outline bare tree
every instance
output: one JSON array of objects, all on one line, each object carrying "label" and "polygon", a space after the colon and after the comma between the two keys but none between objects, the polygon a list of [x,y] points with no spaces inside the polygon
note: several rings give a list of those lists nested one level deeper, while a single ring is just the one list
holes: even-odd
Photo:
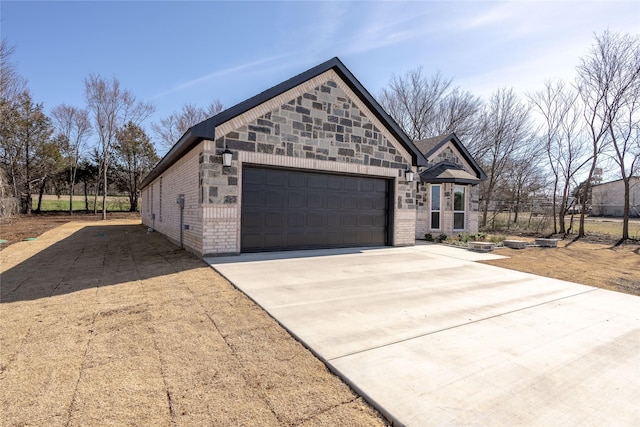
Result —
[{"label": "bare tree", "polygon": [[100,167],[103,183],[102,219],[106,219],[106,201],[108,189],[108,170],[111,160],[113,147],[116,137],[116,132],[129,121],[138,124],[148,117],[155,109],[152,104],[138,101],[129,90],[121,88],[118,78],[112,77],[109,81],[96,74],[91,74],[85,80],[85,95],[88,107],[94,122],[94,126],[98,139],[98,146],[100,158]]},{"label": "bare tree", "polygon": [[130,122],[117,132],[116,137],[115,149],[116,155],[116,164],[119,171],[123,185],[129,194],[130,204],[130,211],[133,212],[137,210],[138,202],[138,195],[139,187],[143,177],[155,166],[159,159],[154,148],[144,130],[134,123]]},{"label": "bare tree", "polygon": [[21,175],[25,172],[21,168],[24,148],[16,136],[20,125],[21,118],[19,112],[20,97],[27,92],[26,80],[17,73],[15,66],[11,59],[15,49],[10,45],[6,39],[1,39],[0,44],[0,159],[4,170],[2,192],[5,193],[5,188],[10,189],[13,200],[7,202],[12,206],[17,206],[22,180]]},{"label": "bare tree", "polygon": [[18,118],[13,137],[16,150],[16,158],[13,181],[17,191],[17,177],[20,177],[22,191],[21,200],[23,212],[30,214],[32,209],[32,196],[34,185],[43,178],[36,171],[36,163],[43,144],[48,143],[53,130],[49,118],[44,114],[42,104],[34,103],[29,92],[25,90],[19,97],[15,105]]},{"label": "bare tree", "polygon": [[458,88],[453,88],[437,106],[436,114],[432,130],[434,135],[451,133],[455,132],[458,137],[464,140],[475,132],[477,124],[477,118],[482,106],[482,102],[480,98],[467,91],[464,91]]},{"label": "bare tree", "polygon": [[198,123],[221,112],[223,107],[219,100],[215,99],[205,108],[198,107],[193,104],[184,104],[179,112],[175,112],[165,118],[162,118],[158,124],[154,123],[150,126],[158,139],[162,147],[166,148],[167,150],[171,148],[189,128]]},{"label": "bare tree", "polygon": [[505,166],[504,178],[501,180],[503,196],[501,198],[509,202],[510,212],[514,212],[513,223],[517,224],[521,212],[530,205],[533,197],[543,189],[547,183],[541,166],[541,155],[545,147],[535,143],[525,145],[512,154]]},{"label": "bare tree", "polygon": [[10,59],[11,55],[13,55],[15,48],[9,44],[5,38],[0,41],[0,99],[7,100],[14,100],[27,89],[27,81],[17,73],[14,63]]},{"label": "bare tree", "polygon": [[[537,112],[542,115],[544,122],[542,130],[545,150],[549,165],[554,176],[552,203],[554,226],[554,234],[558,232],[566,234],[565,217],[567,209],[571,186],[577,173],[585,167],[591,159],[581,121],[582,112],[579,103],[579,95],[561,81],[554,83],[547,81],[544,90],[529,96]],[[557,197],[559,186],[561,191],[560,209],[558,209]]]},{"label": "bare tree", "polygon": [[91,133],[91,125],[88,111],[71,106],[63,104],[54,108],[51,112],[57,134],[57,139],[60,151],[65,159],[69,169],[69,214],[73,215],[73,201],[74,189],[78,167],[81,157],[86,145],[87,140]]},{"label": "bare tree", "polygon": [[[38,198],[36,206],[36,212],[40,212],[45,189],[49,181],[54,177],[58,175],[64,167],[63,159],[60,151],[59,142],[55,138],[52,140],[47,140],[39,144],[35,153],[34,161],[32,167],[34,174],[38,178],[39,184]],[[51,127],[51,133],[54,131]]]},{"label": "bare tree", "polygon": [[477,133],[474,137],[474,155],[480,162],[487,173],[488,179],[481,184],[481,205],[482,215],[481,226],[486,228],[488,212],[494,190],[500,181],[507,166],[517,151],[531,143],[532,135],[529,117],[529,108],[520,101],[512,89],[501,88],[493,94],[489,103],[481,114]]},{"label": "bare tree", "polygon": [[640,39],[637,35],[617,34],[606,31],[601,35],[597,35],[588,55],[582,59],[578,68],[578,78],[577,82],[585,107],[585,120],[590,131],[593,150],[593,160],[584,190],[583,203],[583,212],[580,219],[579,237],[584,236],[584,214],[587,196],[595,169],[598,156],[610,143],[613,147],[614,157],[619,166],[625,189],[624,215],[622,240],[628,239],[629,198],[629,182],[637,161],[637,155],[633,154],[637,145],[638,129],[638,100],[640,81]]},{"label": "bare tree", "polygon": [[387,88],[383,89],[380,97],[380,103],[385,109],[396,121],[409,137],[418,140],[456,131],[458,137],[464,137],[469,134],[481,105],[480,99],[470,93],[452,86],[454,80],[445,78],[438,72],[428,77],[422,74],[422,67],[408,72],[402,76],[393,76]]}]

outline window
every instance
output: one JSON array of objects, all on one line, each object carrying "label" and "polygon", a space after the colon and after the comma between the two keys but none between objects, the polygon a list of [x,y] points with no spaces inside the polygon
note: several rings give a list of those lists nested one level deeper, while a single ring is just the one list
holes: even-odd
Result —
[{"label": "window", "polygon": [[465,227],[465,186],[454,186],[454,230],[463,230]]},{"label": "window", "polygon": [[441,185],[431,185],[431,200],[430,207],[431,211],[430,220],[430,229],[440,229],[441,198]]}]

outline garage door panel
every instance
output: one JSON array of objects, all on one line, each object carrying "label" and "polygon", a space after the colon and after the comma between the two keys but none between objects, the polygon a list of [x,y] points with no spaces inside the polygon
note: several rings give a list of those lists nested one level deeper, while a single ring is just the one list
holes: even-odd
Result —
[{"label": "garage door panel", "polygon": [[284,241],[283,237],[285,237],[280,233],[277,232],[273,233],[264,233],[263,245],[267,247],[283,247],[284,245]]},{"label": "garage door panel", "polygon": [[373,218],[372,225],[372,226],[378,228],[378,229],[382,229],[386,228],[387,220],[387,218],[386,217],[376,216]]},{"label": "garage door panel", "polygon": [[359,178],[355,178],[353,179],[348,179],[344,180],[344,190],[354,192],[359,190]]},{"label": "garage door panel", "polygon": [[263,247],[264,243],[262,234],[251,234],[247,233],[241,237],[241,243],[242,247],[248,247],[252,248]]},{"label": "garage door panel", "polygon": [[380,193],[386,193],[387,191],[387,182],[383,180],[376,180],[375,183],[374,187],[374,191]]},{"label": "garage door panel", "polygon": [[374,208],[374,201],[372,197],[365,194],[361,194],[357,202],[357,206],[359,210],[370,210]]},{"label": "garage door panel", "polygon": [[325,199],[324,194],[313,192],[312,192],[308,194],[307,199],[307,207],[313,209],[318,209],[323,207],[325,203]]},{"label": "garage door panel", "polygon": [[327,177],[327,188],[331,190],[338,191],[343,190],[344,180],[342,176],[333,175],[331,175]]},{"label": "garage door panel", "polygon": [[304,227],[305,223],[305,216],[306,216],[304,212],[290,212],[286,214],[287,218],[287,226],[291,228],[300,228]]},{"label": "garage door panel", "polygon": [[306,224],[307,228],[318,227],[323,227],[328,225],[326,220],[327,214],[318,212],[308,212],[306,218]]},{"label": "garage door panel", "polygon": [[336,246],[342,246],[343,242],[343,234],[339,232],[327,232],[326,235],[326,240],[329,245]]},{"label": "garage door panel", "polygon": [[373,192],[375,187],[374,186],[374,182],[371,180],[366,180],[362,179],[364,180],[360,180],[360,192]]},{"label": "garage door panel", "polygon": [[374,202],[374,206],[372,207],[376,210],[382,210],[386,209],[388,202],[386,198],[382,197],[375,197]]},{"label": "garage door panel", "polygon": [[342,223],[343,227],[353,227],[357,226],[358,214],[355,212],[345,212],[342,216]]},{"label": "garage door panel", "polygon": [[270,228],[277,228],[279,229],[285,226],[285,218],[278,212],[268,212],[264,215],[265,221],[265,227]]},{"label": "garage door panel", "polygon": [[286,247],[304,247],[306,243],[306,239],[305,234],[304,232],[293,232],[295,233],[290,233],[286,234]]},{"label": "garage door panel", "polygon": [[384,179],[275,169],[244,167],[242,191],[241,251],[245,252],[292,249],[385,245],[387,241],[388,182]]},{"label": "garage door panel", "polygon": [[342,226],[342,216],[338,215],[331,213],[330,212],[327,216],[327,226],[329,230],[336,229],[340,229]]},{"label": "garage door panel", "polygon": [[311,189],[326,189],[327,187],[327,177],[326,175],[316,174],[307,174],[307,187]]},{"label": "garage door panel", "polygon": [[357,195],[355,195],[350,197],[348,196],[344,196],[343,201],[343,209],[345,209],[356,210],[358,207],[357,203],[358,203]]},{"label": "garage door panel", "polygon": [[282,192],[276,191],[266,191],[265,194],[265,206],[270,207],[283,207],[284,195]]},{"label": "garage door panel", "polygon": [[242,227],[255,228],[259,228],[263,226],[263,222],[262,222],[264,215],[260,213],[256,212],[248,212],[243,214],[241,219]]},{"label": "garage door panel", "polygon": [[359,215],[358,218],[358,226],[361,227],[369,227],[373,226],[373,217],[370,215]]},{"label": "garage door panel", "polygon": [[340,194],[328,194],[327,197],[327,208],[330,209],[342,209],[342,205],[343,205],[342,201],[344,196]]},{"label": "garage door panel", "polygon": [[263,205],[262,193],[259,191],[253,190],[249,190],[243,193],[243,197],[242,201],[243,205],[252,206],[259,206]]},{"label": "garage door panel", "polygon": [[287,179],[288,187],[291,188],[299,187],[302,188],[306,187],[306,180],[304,174],[296,172],[292,172],[287,175]]},{"label": "garage door panel", "polygon": [[246,170],[243,176],[243,184],[261,184],[265,179],[265,170],[252,169],[250,170]]},{"label": "garage door panel", "polygon": [[282,187],[284,184],[287,177],[283,175],[277,174],[271,174],[267,173],[265,174],[264,175],[265,179],[265,183],[267,186]]},{"label": "garage door panel", "polygon": [[306,207],[307,203],[307,199],[306,194],[300,191],[290,190],[286,195],[288,199],[288,205],[287,203],[288,208],[302,208]]}]

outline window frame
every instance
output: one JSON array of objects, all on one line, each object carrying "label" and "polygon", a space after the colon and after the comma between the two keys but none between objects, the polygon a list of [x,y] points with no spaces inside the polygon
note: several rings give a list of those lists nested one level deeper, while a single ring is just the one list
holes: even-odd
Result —
[{"label": "window frame", "polygon": [[[465,230],[466,226],[466,209],[467,187],[464,185],[454,185],[453,190],[453,231],[461,231]],[[456,193],[458,189],[462,189],[462,209],[456,209]],[[456,228],[456,215],[462,215],[462,228]]]},{"label": "window frame", "polygon": [[[430,184],[429,203],[429,230],[442,230],[442,187],[444,187],[440,184]],[[439,194],[438,203],[438,209],[436,210],[433,209],[433,204],[434,198],[433,191],[437,186]],[[438,227],[433,227],[433,217],[434,213],[438,215]]]}]

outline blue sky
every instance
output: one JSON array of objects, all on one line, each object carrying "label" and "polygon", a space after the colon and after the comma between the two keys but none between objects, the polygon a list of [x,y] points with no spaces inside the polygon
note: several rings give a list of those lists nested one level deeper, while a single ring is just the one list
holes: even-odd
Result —
[{"label": "blue sky", "polygon": [[547,78],[572,78],[580,56],[586,53],[593,40],[593,34],[605,31],[640,33],[640,1],[446,1],[379,2],[209,1],[187,2],[165,1],[111,2],[75,1],[58,2],[4,1],[0,3],[1,35],[17,48],[13,58],[21,75],[27,78],[34,98],[49,110],[60,103],[84,106],[83,79],[92,72],[108,77],[115,76],[139,98],[153,102],[158,110],[148,121],[156,121],[190,102],[204,107],[215,97],[228,107],[337,55],[375,97],[393,76],[421,66],[428,76],[438,70],[461,87],[487,99],[498,87],[512,87],[521,94],[539,89]]}]

